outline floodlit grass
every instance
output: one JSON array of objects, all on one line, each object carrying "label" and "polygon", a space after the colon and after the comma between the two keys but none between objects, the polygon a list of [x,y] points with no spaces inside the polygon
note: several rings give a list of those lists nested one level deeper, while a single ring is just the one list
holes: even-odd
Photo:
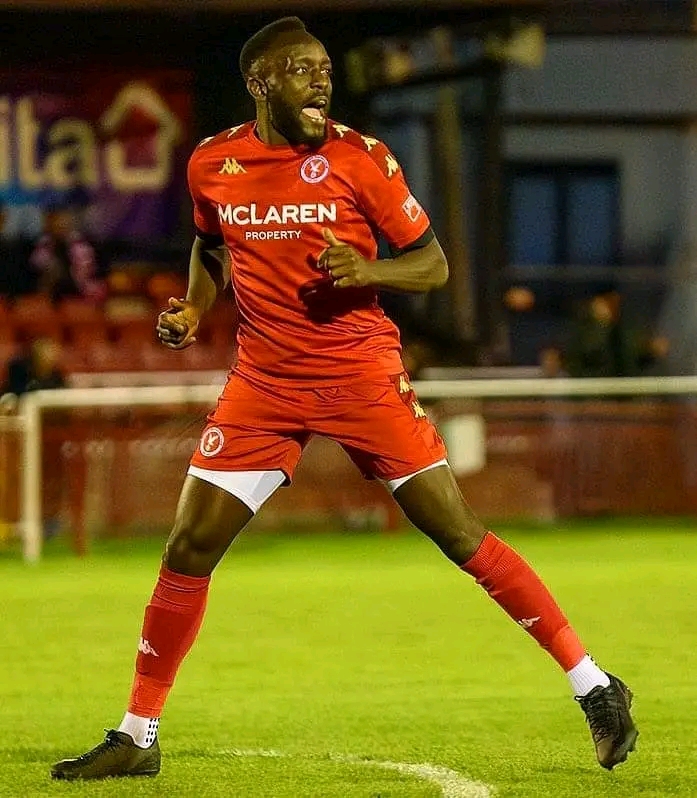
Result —
[{"label": "floodlit grass", "polygon": [[[534,563],[601,664],[624,678],[636,692],[635,713],[641,733],[636,754],[611,774],[598,768],[582,715],[555,664],[470,581],[414,532],[396,536],[365,535],[249,536],[237,543],[214,577],[207,618],[197,644],[183,667],[162,724],[163,772],[156,779],[77,784],[52,783],[47,775],[54,760],[83,752],[120,721],[129,687],[142,613],[158,568],[159,544],[121,541],[100,546],[83,562],[55,549],[36,567],[23,566],[14,555],[0,556],[2,670],[0,674],[0,796],[231,796],[243,798],[429,798],[443,794],[439,785],[409,774],[338,759],[331,756],[443,766],[493,787],[499,797],[540,798],[697,796],[697,741],[695,659],[697,634],[697,525],[582,523],[552,531],[509,529],[503,535]],[[283,751],[286,757],[234,757],[234,749]]]}]

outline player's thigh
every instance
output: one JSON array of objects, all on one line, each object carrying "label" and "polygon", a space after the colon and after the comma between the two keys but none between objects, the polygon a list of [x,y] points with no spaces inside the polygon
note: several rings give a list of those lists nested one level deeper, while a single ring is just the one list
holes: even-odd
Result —
[{"label": "player's thigh", "polygon": [[436,543],[446,556],[459,566],[468,561],[476,551],[487,531],[465,500],[449,465],[445,464],[415,474],[405,481],[399,480],[399,485],[392,494],[411,523]]},{"label": "player's thigh", "polygon": [[252,510],[235,495],[215,485],[187,474],[179,499],[173,528],[167,543],[164,559],[165,564],[172,570],[194,576],[204,576],[209,574],[235,538],[253,516]]},{"label": "player's thigh", "polygon": [[290,481],[308,436],[293,416],[292,404],[261,392],[244,382],[233,378],[228,383],[215,409],[209,416],[198,446],[192,457],[178,507],[174,527],[168,543],[165,561],[173,570],[191,575],[206,575],[211,572],[230,544],[251,518],[279,486]]}]

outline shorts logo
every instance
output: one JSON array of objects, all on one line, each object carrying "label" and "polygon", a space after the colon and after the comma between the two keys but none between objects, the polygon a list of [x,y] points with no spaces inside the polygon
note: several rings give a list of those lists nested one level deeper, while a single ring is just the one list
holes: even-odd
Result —
[{"label": "shorts logo", "polygon": [[403,203],[402,208],[406,215],[412,223],[415,223],[421,215],[423,210],[421,206],[413,195],[410,193],[405,202]]},{"label": "shorts logo", "polygon": [[427,418],[427,414],[421,405],[417,400],[411,401],[411,408],[414,416],[417,420]]},{"label": "shorts logo", "polygon": [[223,448],[225,441],[222,431],[216,427],[211,427],[204,431],[199,447],[202,455],[206,457],[212,457],[220,453]]},{"label": "shorts logo", "polygon": [[309,157],[302,164],[300,170],[301,177],[306,183],[315,184],[323,181],[329,175],[330,167],[328,160],[324,156],[315,154]]}]

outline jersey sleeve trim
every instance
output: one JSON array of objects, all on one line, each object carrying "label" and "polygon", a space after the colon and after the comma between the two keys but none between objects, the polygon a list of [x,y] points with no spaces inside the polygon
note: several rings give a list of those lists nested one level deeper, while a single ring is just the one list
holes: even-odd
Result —
[{"label": "jersey sleeve trim", "polygon": [[224,236],[219,233],[212,233],[202,230],[197,226],[195,226],[195,231],[196,237],[200,239],[206,247],[211,249],[218,248],[224,245]]},{"label": "jersey sleeve trim", "polygon": [[402,247],[396,247],[390,244],[390,253],[393,258],[411,251],[420,249],[426,246],[434,240],[435,234],[431,226],[429,226],[426,231],[411,243]]}]

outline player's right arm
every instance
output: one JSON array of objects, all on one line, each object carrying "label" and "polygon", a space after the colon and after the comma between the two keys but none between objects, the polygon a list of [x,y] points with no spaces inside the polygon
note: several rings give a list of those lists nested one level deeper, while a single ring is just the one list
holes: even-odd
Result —
[{"label": "player's right arm", "polygon": [[224,290],[230,278],[229,254],[224,242],[216,210],[200,191],[198,159],[196,151],[189,162],[188,177],[190,193],[193,201],[196,235],[190,255],[188,288],[186,298],[170,298],[168,308],[159,315],[157,328],[158,336],[164,345],[172,349],[183,349],[196,342],[196,334],[202,315],[212,307],[219,292]]}]

